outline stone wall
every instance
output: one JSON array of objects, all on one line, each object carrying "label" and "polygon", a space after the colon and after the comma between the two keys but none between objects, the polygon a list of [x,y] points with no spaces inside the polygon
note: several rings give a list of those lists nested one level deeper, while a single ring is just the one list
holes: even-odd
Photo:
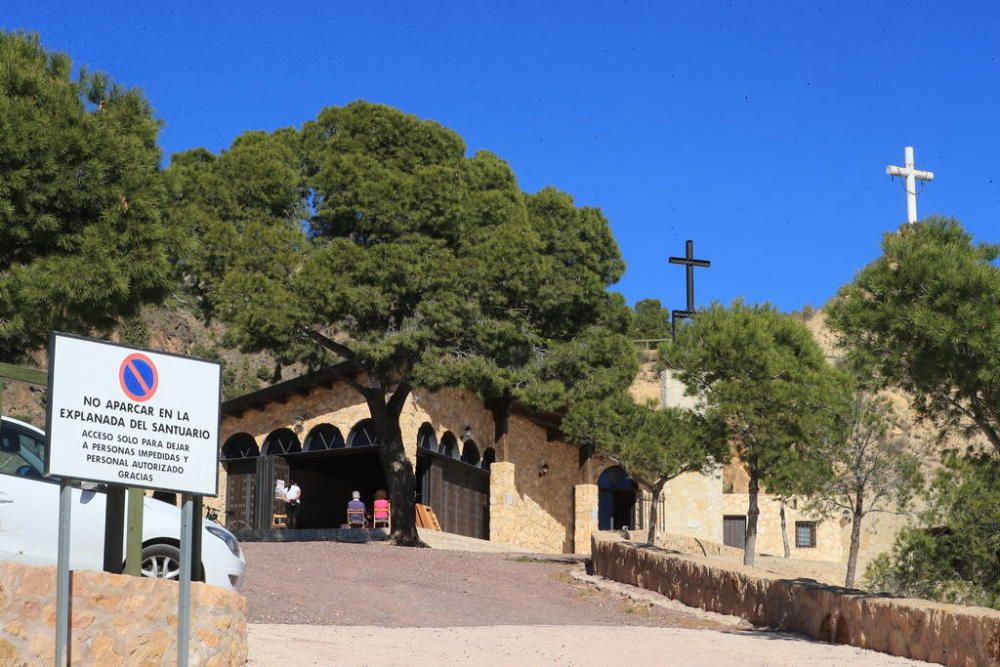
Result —
[{"label": "stone wall", "polygon": [[665,517],[665,532],[718,542],[723,542],[723,528],[722,524],[723,502],[721,467],[708,474],[693,472],[683,474],[667,483],[663,490]]},{"label": "stone wall", "polygon": [[598,497],[599,491],[596,484],[578,484],[574,490],[574,552],[589,555],[591,546],[591,536],[598,530]]},{"label": "stone wall", "polygon": [[[177,583],[90,571],[72,572],[70,655],[72,664],[111,666],[118,665],[172,665],[176,663]],[[55,568],[0,562],[0,665],[52,665],[54,660],[56,603],[55,596]],[[237,593],[199,583],[192,583],[190,665],[243,665],[247,657],[247,600]]]},{"label": "stone wall", "polygon": [[662,550],[630,544],[604,534],[593,537],[592,558],[595,574],[657,592],[688,605],[720,613],[740,616],[755,625],[803,634],[809,637],[957,667],[987,667],[1000,664],[1000,612],[989,609],[942,604],[919,600],[885,598],[818,584],[810,580],[790,580],[774,577],[746,568],[724,569],[693,558],[670,554]]},{"label": "stone wall", "polygon": [[[495,441],[493,415],[471,391],[447,389],[434,392],[418,388],[405,403],[399,420],[406,453],[415,466],[418,431],[423,424],[431,424],[439,442],[448,431],[455,435],[461,448],[465,440],[472,440],[481,454],[493,447],[498,461],[512,465],[491,470],[490,539],[541,552],[560,553],[574,551],[574,487],[581,479],[578,448],[561,441],[549,440],[547,430],[520,414],[511,414],[508,424],[506,460]],[[368,407],[358,393],[342,382],[327,388],[315,386],[303,394],[293,394],[283,401],[273,401],[262,409],[251,409],[238,416],[230,415],[223,418],[221,443],[236,433],[250,433],[262,449],[267,436],[276,429],[299,427],[299,437],[303,447],[310,431],[319,424],[330,424],[338,428],[345,440],[356,423],[370,417]],[[225,466],[220,465],[220,497],[206,500],[206,505],[218,510],[225,509],[226,481]],[[589,532],[583,545],[589,548]],[[224,523],[228,517],[220,512],[220,518]]]},{"label": "stone wall", "polygon": [[[796,559],[841,562],[846,562],[846,551],[842,541],[844,534],[839,518],[825,518],[806,512],[799,501],[791,501],[786,504],[786,527],[790,550],[790,557]],[[759,514],[756,553],[783,556],[783,543],[780,522],[780,503],[777,496],[761,493],[758,497]],[[795,547],[795,525],[797,521],[816,523],[816,546],[799,548]],[[725,515],[746,515],[749,499],[747,494],[734,493],[723,495],[723,507]],[[850,535],[848,523],[847,540]]]}]

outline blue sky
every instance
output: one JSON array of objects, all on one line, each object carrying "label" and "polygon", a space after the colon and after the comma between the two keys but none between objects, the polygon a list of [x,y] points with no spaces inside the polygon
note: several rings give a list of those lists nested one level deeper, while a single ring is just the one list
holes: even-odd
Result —
[{"label": "blue sky", "polygon": [[440,122],[462,134],[471,150],[490,149],[511,163],[525,191],[553,185],[606,212],[629,268],[617,287],[630,301],[653,296],[674,309],[684,306],[683,269],[666,263],[692,237],[697,255],[713,261],[712,269],[698,271],[697,299],[771,301],[785,311],[823,303],[866,262],[877,256],[880,236],[906,219],[903,188],[883,173],[887,163],[900,164],[904,145],[915,145],[917,165],[938,175],[919,199],[920,216],[937,213],[958,217],[981,240],[997,241],[1000,183],[988,161],[999,152],[1000,8],[987,3],[793,2],[668,3],[504,2],[407,3],[399,2],[64,2],[5,0],[0,27],[40,32],[45,46],[70,53],[76,63],[107,71],[119,82],[142,87],[166,125],[160,139],[167,154],[196,146],[224,149],[240,131],[302,124],[324,107],[367,98]]}]

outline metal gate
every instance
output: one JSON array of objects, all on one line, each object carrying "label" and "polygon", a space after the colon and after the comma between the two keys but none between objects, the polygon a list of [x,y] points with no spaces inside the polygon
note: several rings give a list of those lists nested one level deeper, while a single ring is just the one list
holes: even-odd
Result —
[{"label": "metal gate", "polygon": [[435,452],[418,449],[418,477],[417,484],[419,500],[433,509],[441,525],[442,531],[483,539],[489,539],[489,471]]}]

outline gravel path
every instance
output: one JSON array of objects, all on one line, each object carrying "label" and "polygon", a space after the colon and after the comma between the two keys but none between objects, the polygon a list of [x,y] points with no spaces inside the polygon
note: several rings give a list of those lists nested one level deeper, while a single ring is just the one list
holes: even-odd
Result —
[{"label": "gravel path", "polygon": [[319,625],[359,625],[389,627],[449,627],[503,625],[563,625],[664,626],[701,629],[732,627],[697,614],[634,603],[614,594],[601,592],[570,577],[571,564],[538,562],[526,556],[393,547],[383,543],[353,544],[321,542],[243,544],[249,566],[244,592],[249,602],[250,622]]},{"label": "gravel path", "polygon": [[561,667],[606,667],[614,665],[673,665],[689,667],[894,667],[925,664],[846,646],[820,644],[785,635],[757,633],[731,633],[652,627],[534,626],[508,626],[473,628],[426,628],[320,627],[277,625],[251,625],[249,632],[251,650],[249,663],[255,667],[321,666],[412,667],[451,665],[514,667],[554,665]]}]

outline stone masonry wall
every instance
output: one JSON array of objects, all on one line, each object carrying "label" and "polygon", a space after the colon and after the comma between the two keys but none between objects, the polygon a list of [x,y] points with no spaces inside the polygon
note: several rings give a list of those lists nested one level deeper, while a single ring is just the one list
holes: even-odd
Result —
[{"label": "stone masonry wall", "polygon": [[598,502],[599,490],[597,484],[578,484],[574,490],[574,505],[575,509],[574,524],[574,552],[584,554],[589,554],[591,545],[591,535],[598,530]]},{"label": "stone masonry wall", "polygon": [[[508,425],[508,462],[515,464],[509,472],[503,468],[491,473],[491,539],[547,553],[572,552],[574,547],[574,487],[580,480],[578,449],[564,442],[548,440],[546,430],[523,416],[515,414],[510,417]],[[301,420],[299,438],[303,445],[309,432],[317,425],[327,423],[337,427],[345,439],[357,423],[370,417],[368,407],[360,396],[344,383],[335,383],[332,388],[313,387],[308,393],[290,396],[285,402],[272,402],[262,410],[250,410],[239,416],[226,416],[223,420],[221,443],[236,433],[250,433],[261,449],[268,434],[279,428],[292,428]],[[463,439],[472,439],[481,455],[489,448],[494,448],[498,457],[502,455],[494,440],[494,416],[472,392],[447,388],[435,392],[417,388],[406,402],[399,419],[406,453],[415,464],[418,432],[423,423],[431,424],[439,441],[450,431],[464,447]],[[221,511],[225,509],[226,477],[224,465],[220,465],[220,496],[215,499],[206,499],[206,505]],[[494,495],[493,490],[499,479],[503,484]],[[220,511],[220,518],[223,522],[228,518]]]},{"label": "stone masonry wall", "polygon": [[[786,526],[790,549],[790,557],[795,559],[840,562],[846,562],[846,551],[842,541],[844,533],[837,518],[824,519],[803,511],[801,503],[786,503]],[[783,544],[780,523],[780,503],[777,497],[767,494],[759,494],[758,501],[760,512],[758,519],[758,533],[755,552],[779,556],[783,555]],[[795,525],[797,521],[816,522],[816,547],[796,548],[795,543]],[[724,515],[746,515],[749,501],[748,494],[723,494]],[[846,537],[849,541],[849,530]]]},{"label": "stone masonry wall", "polygon": [[[168,666],[176,663],[177,583],[90,571],[76,571],[71,574],[72,599],[71,603],[70,658],[72,664],[112,667],[117,665]],[[0,561],[0,666],[52,665],[54,661],[56,604],[54,567],[38,567]],[[247,658],[247,600],[237,593],[199,583],[192,583],[190,664],[205,666],[243,665]]]},{"label": "stone masonry wall", "polygon": [[811,638],[870,649],[914,659],[935,662],[954,667],[985,667],[1000,665],[1000,612],[989,609],[942,604],[920,600],[884,598],[801,580],[779,579],[747,568],[725,569],[657,549],[630,544],[604,534],[593,537],[592,558],[595,572],[604,577],[657,592],[688,605],[720,613],[740,616],[753,624],[803,634]]},{"label": "stone masonry wall", "polygon": [[721,467],[708,474],[693,472],[684,474],[668,482],[663,489],[666,533],[689,536],[716,542],[723,542],[723,529],[721,517],[723,513],[723,503]]}]

